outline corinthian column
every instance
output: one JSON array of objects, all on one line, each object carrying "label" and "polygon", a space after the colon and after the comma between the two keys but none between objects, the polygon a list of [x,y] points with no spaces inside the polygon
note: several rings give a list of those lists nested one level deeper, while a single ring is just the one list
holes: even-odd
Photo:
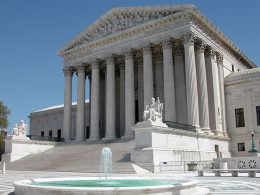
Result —
[{"label": "corinthian column", "polygon": [[140,51],[140,53],[137,53],[135,57],[136,57],[136,61],[138,68],[137,81],[138,79],[138,122],[144,121],[143,120],[144,103],[143,90],[143,82],[144,84],[143,79],[143,56]]},{"label": "corinthian column", "polygon": [[195,126],[200,129],[199,122],[199,118],[198,99],[197,84],[196,67],[195,63],[194,44],[194,38],[193,33],[189,32],[181,36],[184,44],[185,58],[185,65],[186,83],[187,103],[188,124],[191,125]]},{"label": "corinthian column", "polygon": [[125,64],[123,63],[119,65],[120,73],[120,107],[119,111],[120,125],[120,137],[122,137],[125,133]]},{"label": "corinthian column", "polygon": [[176,113],[175,96],[174,71],[173,66],[172,47],[170,41],[166,40],[167,41],[162,41],[163,57],[163,64],[164,92],[164,103],[165,117],[165,121],[171,121],[176,122]]},{"label": "corinthian column", "polygon": [[99,65],[97,61],[96,60],[91,63],[91,101],[90,124],[90,140],[98,140],[99,138],[99,92],[100,88],[99,83],[100,78],[99,71]]},{"label": "corinthian column", "polygon": [[63,72],[64,72],[65,80],[64,101],[64,111],[63,128],[63,136],[65,141],[69,141],[71,138],[71,132],[70,134],[71,128],[71,119],[72,95],[72,73],[71,69],[64,69]]},{"label": "corinthian column", "polygon": [[112,56],[108,56],[106,59],[107,66],[106,81],[106,132],[104,140],[105,139],[115,139],[116,137],[116,133],[115,109],[115,65],[114,60]]},{"label": "corinthian column", "polygon": [[227,128],[226,109],[225,104],[226,106],[225,99],[224,82],[224,78],[223,61],[223,56],[219,53],[218,52],[216,56],[217,58],[218,69],[219,75],[219,79],[220,93],[221,107],[222,125],[223,125],[222,129],[224,136],[227,136]]},{"label": "corinthian column", "polygon": [[218,101],[219,97],[218,82],[218,72],[216,60],[215,55],[215,51],[211,50],[213,49],[209,47],[206,51],[206,56],[205,58],[207,75],[208,87],[209,108],[210,126],[211,129],[216,135],[218,130],[219,132],[219,108]]},{"label": "corinthian column", "polygon": [[84,125],[85,119],[85,67],[82,65],[77,67],[78,84],[77,93],[77,106],[76,125],[76,138],[75,136],[76,141],[83,141],[84,139],[85,123]]},{"label": "corinthian column", "polygon": [[135,124],[135,105],[134,86],[134,64],[132,52],[129,50],[125,52],[125,132],[124,137],[126,138],[130,138],[134,137],[134,131],[130,128],[133,127]]},{"label": "corinthian column", "polygon": [[206,73],[205,60],[204,51],[205,47],[204,43],[200,41],[196,46],[196,67],[197,77],[199,104],[199,113],[200,125],[203,131],[207,132],[210,130],[209,119],[208,99],[207,82]]},{"label": "corinthian column", "polygon": [[174,42],[174,51],[173,49],[174,56],[175,72],[175,77],[176,99],[175,97],[176,103],[176,121],[179,123],[187,124],[187,100],[185,80],[185,73],[184,54],[184,50],[183,46],[179,40]]},{"label": "corinthian column", "polygon": [[149,44],[148,44],[143,47],[143,89],[144,103],[144,107],[149,104],[150,104],[151,100],[151,99],[154,95],[153,94],[153,73],[152,56],[152,52]]}]

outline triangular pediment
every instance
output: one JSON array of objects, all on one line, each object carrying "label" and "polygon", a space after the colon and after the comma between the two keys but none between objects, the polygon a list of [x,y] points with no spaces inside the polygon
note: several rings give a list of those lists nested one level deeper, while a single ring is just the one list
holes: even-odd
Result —
[{"label": "triangular pediment", "polygon": [[189,9],[193,9],[196,7],[193,5],[173,5],[171,6],[154,6],[132,7],[126,7],[114,8],[109,11],[101,17],[96,20],[93,24],[88,27],[78,36],[74,39],[61,50],[61,53],[74,48],[78,47],[87,43],[107,36],[139,25],[171,15]]}]

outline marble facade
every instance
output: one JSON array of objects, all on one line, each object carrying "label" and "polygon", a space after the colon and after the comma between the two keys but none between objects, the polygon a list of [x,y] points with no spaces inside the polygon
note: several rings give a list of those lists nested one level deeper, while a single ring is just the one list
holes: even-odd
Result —
[{"label": "marble facade", "polygon": [[151,97],[159,97],[164,103],[164,120],[192,125],[204,133],[226,136],[225,102],[224,91],[224,76],[231,73],[231,65],[241,70],[256,66],[216,27],[192,5],[177,5],[175,6],[136,7],[113,9],[100,18],[64,47],[59,53],[64,59],[65,91],[64,121],[63,126],[65,140],[70,140],[71,114],[71,77],[75,71],[78,78],[78,97],[76,133],[76,140],[84,141],[84,117],[85,81],[86,76],[90,79],[91,86],[90,92],[91,96],[90,101],[90,140],[105,139],[114,139],[120,137],[134,137],[132,129],[135,123],[140,121],[144,107],[149,103]]},{"label": "marble facade", "polygon": [[[138,157],[151,158],[147,162],[155,168],[162,159],[166,161],[177,159],[180,151],[190,160],[210,160],[215,157],[219,157],[220,153],[225,157],[230,157],[230,151],[235,150],[229,135],[233,130],[234,119],[229,117],[234,115],[227,92],[228,87],[225,78],[233,72],[244,72],[257,66],[193,5],[175,5],[173,6],[155,6],[116,8],[112,9],[96,21],[60,50],[59,55],[64,58],[63,70],[65,79],[64,102],[63,114],[59,109],[59,126],[62,131],[62,137],[67,141],[74,140],[78,141],[109,140],[121,138],[133,138],[138,134],[137,143],[145,145],[132,152],[132,157],[133,162],[143,161]],[[143,120],[143,113],[145,106],[149,104],[152,97],[159,98],[163,103],[163,121],[195,127],[196,132],[173,130],[169,125],[162,134],[160,129],[152,128],[133,131],[134,125]],[[31,114],[31,131],[39,135],[36,118],[40,119],[46,111],[42,111]],[[77,76],[77,105],[72,105],[72,76]],[[86,79],[90,81],[90,102],[85,104]],[[161,142],[167,144],[159,147],[162,152],[157,153],[156,149]],[[186,146],[183,142],[190,142],[191,146]]]}]

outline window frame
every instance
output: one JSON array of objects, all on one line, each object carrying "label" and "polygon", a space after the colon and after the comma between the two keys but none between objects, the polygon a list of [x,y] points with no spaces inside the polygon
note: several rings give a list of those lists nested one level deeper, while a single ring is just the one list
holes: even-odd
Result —
[{"label": "window frame", "polygon": [[260,106],[256,106],[256,114],[257,126],[260,126]]},{"label": "window frame", "polygon": [[245,127],[245,119],[244,112],[244,108],[236,108],[235,111],[236,128]]},{"label": "window frame", "polygon": [[245,142],[241,142],[237,143],[237,148],[238,152],[242,152],[246,151],[245,148]]}]

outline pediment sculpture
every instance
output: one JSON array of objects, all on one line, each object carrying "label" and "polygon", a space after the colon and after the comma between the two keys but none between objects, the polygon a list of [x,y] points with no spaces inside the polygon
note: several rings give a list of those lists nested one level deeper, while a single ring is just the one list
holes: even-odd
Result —
[{"label": "pediment sculpture", "polygon": [[117,32],[122,31],[127,29],[147,22],[158,19],[177,13],[182,10],[178,8],[168,8],[164,9],[162,8],[155,10],[136,10],[130,11],[125,8],[119,8],[111,11],[100,18],[85,30],[80,36],[75,39],[64,48],[64,50],[68,50],[83,44],[93,41]]}]

